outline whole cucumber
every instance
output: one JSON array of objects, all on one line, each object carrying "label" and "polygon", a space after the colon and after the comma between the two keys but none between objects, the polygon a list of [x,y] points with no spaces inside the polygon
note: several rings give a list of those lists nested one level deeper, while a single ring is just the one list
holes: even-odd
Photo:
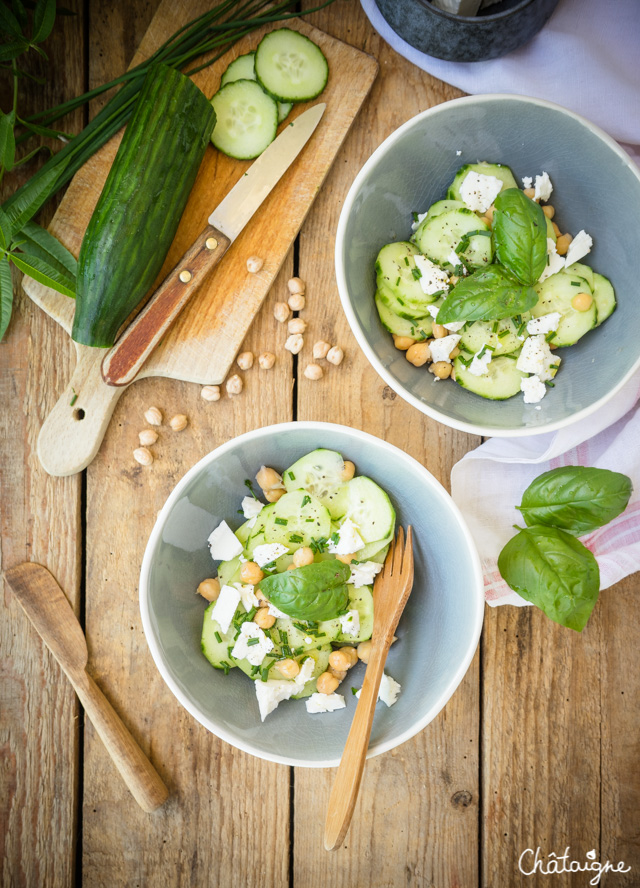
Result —
[{"label": "whole cucumber", "polygon": [[72,332],[74,341],[90,346],[108,348],[114,344],[119,328],[145,297],[158,275],[175,234],[215,124],[215,112],[203,93],[188,77],[164,65],[157,65],[149,70],[112,166],[82,242],[77,273],[76,308]]}]

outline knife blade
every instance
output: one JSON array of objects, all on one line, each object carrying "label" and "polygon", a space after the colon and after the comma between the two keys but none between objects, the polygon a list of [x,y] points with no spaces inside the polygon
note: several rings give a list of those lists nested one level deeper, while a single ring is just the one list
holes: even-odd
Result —
[{"label": "knife blade", "polygon": [[102,377],[109,386],[124,386],[130,384],[190,298],[213,268],[220,260],[310,139],[324,113],[326,105],[321,103],[310,108],[289,124],[250,167],[211,214],[206,228],[152,295],[146,306],[121,335],[118,341],[107,353],[102,363]]}]

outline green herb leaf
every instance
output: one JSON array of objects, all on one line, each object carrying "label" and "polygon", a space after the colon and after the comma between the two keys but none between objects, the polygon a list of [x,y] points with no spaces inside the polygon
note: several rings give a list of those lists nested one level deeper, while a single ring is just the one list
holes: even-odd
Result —
[{"label": "green herb leaf", "polygon": [[14,167],[15,155],[15,138],[14,134],[15,116],[13,112],[5,114],[0,111],[0,165],[4,167],[7,172],[11,171]]},{"label": "green herb leaf", "polygon": [[61,273],[58,269],[38,257],[23,253],[11,253],[12,262],[22,271],[37,281],[67,296],[75,298],[75,280],[65,273]]},{"label": "green herb leaf", "polygon": [[12,230],[9,219],[4,211],[0,207],[0,248],[4,250],[10,243],[12,235]]},{"label": "green herb leaf", "polygon": [[16,199],[12,202],[7,211],[10,220],[15,233],[19,232],[24,226],[40,208],[52,190],[53,185],[61,174],[61,170],[53,166],[39,175],[34,176],[20,191]]},{"label": "green herb leaf", "polygon": [[579,541],[562,529],[536,525],[521,531],[506,544],[498,557],[498,568],[503,578],[512,589],[539,608],[552,620],[576,631],[582,631],[598,598],[600,577],[597,561],[591,552]]},{"label": "green herb leaf", "polygon": [[19,38],[23,36],[21,26],[17,18],[12,11],[8,8],[7,4],[3,3],[1,11],[2,19],[2,31],[5,33]]},{"label": "green herb leaf", "polygon": [[499,265],[492,265],[484,269],[481,269],[460,280],[445,299],[437,315],[437,323],[445,325],[449,322],[460,321],[491,320],[507,318],[525,312],[535,305],[539,297],[532,287],[524,286]]},{"label": "green herb leaf", "polygon": [[56,0],[37,0],[34,12],[32,42],[37,44],[43,42],[50,34],[54,24],[56,13]]},{"label": "green herb leaf", "polygon": [[493,221],[493,229],[496,258],[506,268],[522,283],[530,286],[537,282],[547,263],[546,218],[540,206],[528,197],[518,188],[510,188],[500,193],[495,200],[495,211]]},{"label": "green herb leaf", "polygon": [[5,254],[0,260],[0,340],[4,336],[10,320],[11,316],[13,301],[13,291],[11,270],[9,261]]},{"label": "green herb leaf", "polygon": [[74,279],[77,272],[77,262],[75,257],[47,230],[32,222],[27,222],[20,232],[21,250],[46,262],[58,270],[62,274]]},{"label": "green herb leaf", "polygon": [[533,481],[525,491],[519,509],[527,525],[554,525],[576,536],[588,533],[608,523],[624,511],[632,494],[632,482],[626,475],[603,469],[578,466],[566,466],[542,474]]},{"label": "green herb leaf", "polygon": [[23,38],[16,38],[0,45],[0,62],[11,61],[24,53],[28,48],[28,44]]},{"label": "green herb leaf", "polygon": [[61,136],[68,139],[73,138],[72,134],[54,129],[22,119],[18,115],[17,121],[28,130],[34,134],[57,139]]},{"label": "green herb leaf", "polygon": [[348,602],[347,582],[350,576],[350,567],[336,560],[331,560],[311,564],[268,577],[261,581],[260,586],[263,595],[279,609],[294,619],[309,620],[324,620],[333,619]]}]

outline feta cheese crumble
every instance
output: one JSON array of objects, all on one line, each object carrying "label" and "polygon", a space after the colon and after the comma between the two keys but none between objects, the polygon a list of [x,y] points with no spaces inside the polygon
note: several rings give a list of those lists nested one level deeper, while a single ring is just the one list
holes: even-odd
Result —
[{"label": "feta cheese crumble", "polygon": [[537,403],[543,399],[546,393],[547,388],[537,375],[526,377],[521,380],[521,390],[524,394],[524,403],[531,404]]},{"label": "feta cheese crumble", "polygon": [[495,176],[488,176],[471,170],[466,176],[460,187],[460,195],[466,206],[473,211],[484,213],[493,203],[498,194],[502,190],[503,182]]},{"label": "feta cheese crumble", "polygon": [[208,539],[211,555],[214,560],[227,561],[231,560],[239,555],[243,552],[243,546],[224,519],[212,532]]},{"label": "feta cheese crumble", "polygon": [[[451,322],[443,326],[448,330],[454,333],[458,332],[465,325],[466,321],[461,321],[457,322]],[[440,307],[433,304],[427,305],[427,309],[433,320],[437,322],[437,317]]]},{"label": "feta cheese crumble", "polygon": [[591,250],[593,243],[592,237],[583,230],[580,230],[570,244],[566,255],[565,262],[566,267],[578,262],[588,254]]},{"label": "feta cheese crumble", "polygon": [[413,221],[411,226],[413,231],[417,230],[417,229],[421,223],[428,214],[427,212],[423,213],[417,213],[417,219]]},{"label": "feta cheese crumble", "polygon": [[528,176],[521,178],[521,180],[523,185],[523,189],[528,189],[532,187],[533,183],[533,178]]},{"label": "feta cheese crumble", "polygon": [[[392,706],[396,701],[401,690],[401,685],[390,676],[385,673],[383,673],[378,693],[378,700],[382,700],[388,707]],[[362,689],[359,689],[355,696],[360,699]]]},{"label": "feta cheese crumble", "polygon": [[449,275],[426,257],[417,254],[414,258],[415,265],[421,273],[419,280],[420,285],[425,295],[432,295],[438,292],[448,291],[449,287]]},{"label": "feta cheese crumble", "polygon": [[254,592],[254,585],[250,584],[235,583],[233,584],[240,594],[240,600],[246,612],[248,612],[254,607],[259,607],[259,602]]},{"label": "feta cheese crumble", "polygon": [[313,693],[306,701],[306,708],[308,713],[313,714],[328,712],[332,712],[346,707],[344,696],[335,693],[329,694]]},{"label": "feta cheese crumble", "polygon": [[265,682],[259,680],[255,682],[256,693],[261,719],[264,723],[266,716],[275,710],[280,702],[289,699],[294,694],[300,692],[312,675],[316,662],[310,657],[304,661],[298,674],[294,680],[279,680],[269,679]]},{"label": "feta cheese crumble", "polygon": [[346,614],[339,617],[340,621],[342,634],[352,636],[357,636],[360,631],[360,621],[359,612],[353,608]]},{"label": "feta cheese crumble", "polygon": [[527,324],[527,332],[532,335],[541,334],[546,334],[557,330],[561,317],[560,312],[552,312],[545,315],[529,320]]},{"label": "feta cheese crumble", "polygon": [[262,567],[274,561],[280,556],[289,552],[289,548],[279,543],[263,544],[255,547],[252,554],[253,560],[258,566]]},{"label": "feta cheese crumble", "polygon": [[553,186],[547,172],[543,171],[542,174],[535,177],[535,187],[534,200],[548,201],[553,191]]},{"label": "feta cheese crumble", "polygon": [[461,338],[459,334],[451,334],[438,339],[434,339],[429,346],[433,362],[445,361],[451,363],[450,354],[457,345]]},{"label": "feta cheese crumble", "polygon": [[555,274],[564,269],[565,265],[565,260],[558,254],[555,241],[551,238],[547,238],[547,264],[541,275],[538,282],[542,282],[552,275]]},{"label": "feta cheese crumble", "polygon": [[259,500],[251,496],[245,496],[242,501],[241,506],[244,517],[251,522],[248,526],[253,527],[259,514],[262,510],[264,506]]},{"label": "feta cheese crumble", "polygon": [[239,591],[232,586],[227,585],[223,585],[211,613],[211,619],[216,621],[223,633],[227,633],[230,625],[241,599]]},{"label": "feta cheese crumble", "polygon": [[552,378],[554,374],[550,369],[550,365],[559,362],[559,359],[554,357],[544,336],[540,334],[529,337],[524,344],[516,365],[517,369],[522,372],[536,375],[543,382]]},{"label": "feta cheese crumble", "polygon": [[340,555],[345,555],[354,553],[365,547],[365,544],[360,535],[357,527],[350,518],[346,518],[338,530],[338,542],[331,541],[328,546],[328,551],[333,554]]},{"label": "feta cheese crumble", "polygon": [[283,618],[288,619],[287,615],[285,614],[274,605],[270,601],[267,609],[269,614],[277,618]]},{"label": "feta cheese crumble", "polygon": [[[241,624],[240,632],[236,639],[231,655],[236,659],[241,659],[246,658],[249,663],[254,666],[260,666],[266,655],[274,649],[274,644],[272,640],[266,636],[264,632],[257,624],[250,620],[246,620]],[[249,644],[250,639],[253,643]],[[257,643],[252,640],[256,639]]]},{"label": "feta cheese crumble", "polygon": [[493,355],[492,350],[484,346],[474,355],[467,372],[479,377],[488,374],[488,366],[492,359]]},{"label": "feta cheese crumble", "polygon": [[382,569],[383,565],[372,561],[362,562],[363,563],[352,562],[350,566],[351,570],[351,574],[348,582],[353,585],[356,589],[366,585],[371,585],[375,577]]}]

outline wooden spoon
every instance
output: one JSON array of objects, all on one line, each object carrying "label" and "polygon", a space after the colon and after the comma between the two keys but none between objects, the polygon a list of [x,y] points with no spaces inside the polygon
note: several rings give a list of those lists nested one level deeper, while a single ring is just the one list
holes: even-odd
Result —
[{"label": "wooden spoon", "polygon": [[374,621],[371,652],[360,697],[330,797],[325,827],[324,842],[325,850],[336,850],[342,843],[350,825],[362,777],[380,684],[388,652],[397,626],[413,585],[413,566],[412,527],[408,526],[406,544],[401,526],[385,561],[383,569],[376,578],[373,591],[374,605]]},{"label": "wooden spoon", "polygon": [[161,779],[106,698],[86,670],[88,651],[84,633],[68,601],[59,585],[47,569],[37,563],[23,563],[5,572],[5,579],[32,623],[68,677],[88,715],[136,801],[146,811],[151,813],[163,804],[168,796],[168,791]]}]

